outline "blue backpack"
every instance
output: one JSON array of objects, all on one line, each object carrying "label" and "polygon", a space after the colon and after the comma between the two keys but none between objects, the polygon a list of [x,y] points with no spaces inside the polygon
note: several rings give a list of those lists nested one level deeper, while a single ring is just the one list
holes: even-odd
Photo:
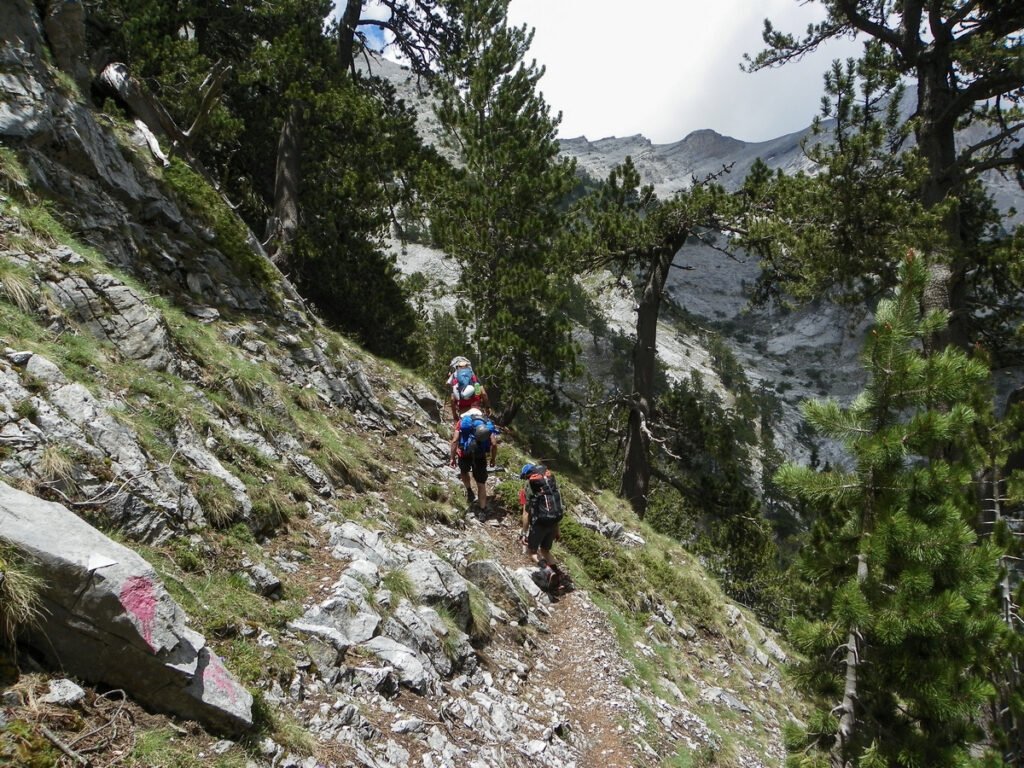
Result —
[{"label": "blue backpack", "polygon": [[491,436],[498,431],[491,421],[482,418],[465,415],[461,418],[460,427],[459,447],[462,455],[467,456],[486,455],[491,446]]},{"label": "blue backpack", "polygon": [[483,386],[469,366],[457,369],[449,379],[452,389],[452,394],[457,403],[459,413],[474,406],[482,400]]}]

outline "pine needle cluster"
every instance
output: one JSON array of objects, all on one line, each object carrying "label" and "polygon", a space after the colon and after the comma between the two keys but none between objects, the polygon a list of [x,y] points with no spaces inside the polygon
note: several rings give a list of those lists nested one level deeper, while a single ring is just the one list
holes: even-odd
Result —
[{"label": "pine needle cluster", "polygon": [[988,379],[987,368],[954,347],[928,352],[924,343],[945,325],[942,313],[921,314],[919,301],[926,279],[925,265],[911,252],[902,265],[896,295],[880,303],[862,356],[871,382],[848,408],[831,401],[807,404],[804,415],[819,432],[844,441],[852,457],[851,468],[821,472],[789,464],[777,475],[780,485],[810,505],[819,516],[800,566],[815,598],[811,615],[793,622],[791,639],[805,656],[793,669],[797,681],[821,703],[804,730],[790,734],[791,766],[950,766],[970,763],[970,746],[982,738],[977,720],[992,689],[982,668],[987,648],[1006,629],[992,603],[1000,553],[992,543],[979,541],[971,525],[975,505],[968,457],[973,449],[976,392]]}]

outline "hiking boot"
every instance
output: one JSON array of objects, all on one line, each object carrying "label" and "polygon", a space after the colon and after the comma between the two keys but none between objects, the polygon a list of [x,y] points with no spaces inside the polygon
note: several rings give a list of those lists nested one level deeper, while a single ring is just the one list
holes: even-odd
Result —
[{"label": "hiking boot", "polygon": [[476,501],[476,497],[474,492],[470,489],[466,488],[466,497],[467,503],[472,504]]}]

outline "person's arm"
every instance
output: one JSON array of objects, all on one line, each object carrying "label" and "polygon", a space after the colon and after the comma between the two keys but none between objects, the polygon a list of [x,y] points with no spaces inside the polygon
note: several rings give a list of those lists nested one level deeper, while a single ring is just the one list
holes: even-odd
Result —
[{"label": "person's arm", "polygon": [[490,448],[490,454],[489,463],[491,467],[495,467],[496,460],[498,437],[496,432],[492,436]]},{"label": "person's arm", "polygon": [[484,413],[489,417],[491,416],[491,412],[488,395],[487,396],[486,390],[481,387],[480,395],[481,401],[482,406],[483,404]]},{"label": "person's arm", "polygon": [[457,453],[459,437],[459,429],[456,427],[450,446],[450,466],[456,466]]}]

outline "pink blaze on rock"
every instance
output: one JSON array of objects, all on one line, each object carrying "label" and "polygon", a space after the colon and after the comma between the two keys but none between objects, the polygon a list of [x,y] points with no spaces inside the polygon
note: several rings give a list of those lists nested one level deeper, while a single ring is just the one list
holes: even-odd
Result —
[{"label": "pink blaze on rock", "polygon": [[140,576],[133,576],[125,581],[120,594],[120,601],[126,612],[133,616],[139,623],[142,636],[153,651],[157,651],[152,642],[153,625],[155,618],[157,601],[154,584],[147,578]]},{"label": "pink blaze on rock", "polygon": [[211,653],[209,655],[209,662],[203,670],[203,680],[205,685],[213,685],[229,698],[233,705],[237,697],[236,687],[229,673],[216,656]]}]

